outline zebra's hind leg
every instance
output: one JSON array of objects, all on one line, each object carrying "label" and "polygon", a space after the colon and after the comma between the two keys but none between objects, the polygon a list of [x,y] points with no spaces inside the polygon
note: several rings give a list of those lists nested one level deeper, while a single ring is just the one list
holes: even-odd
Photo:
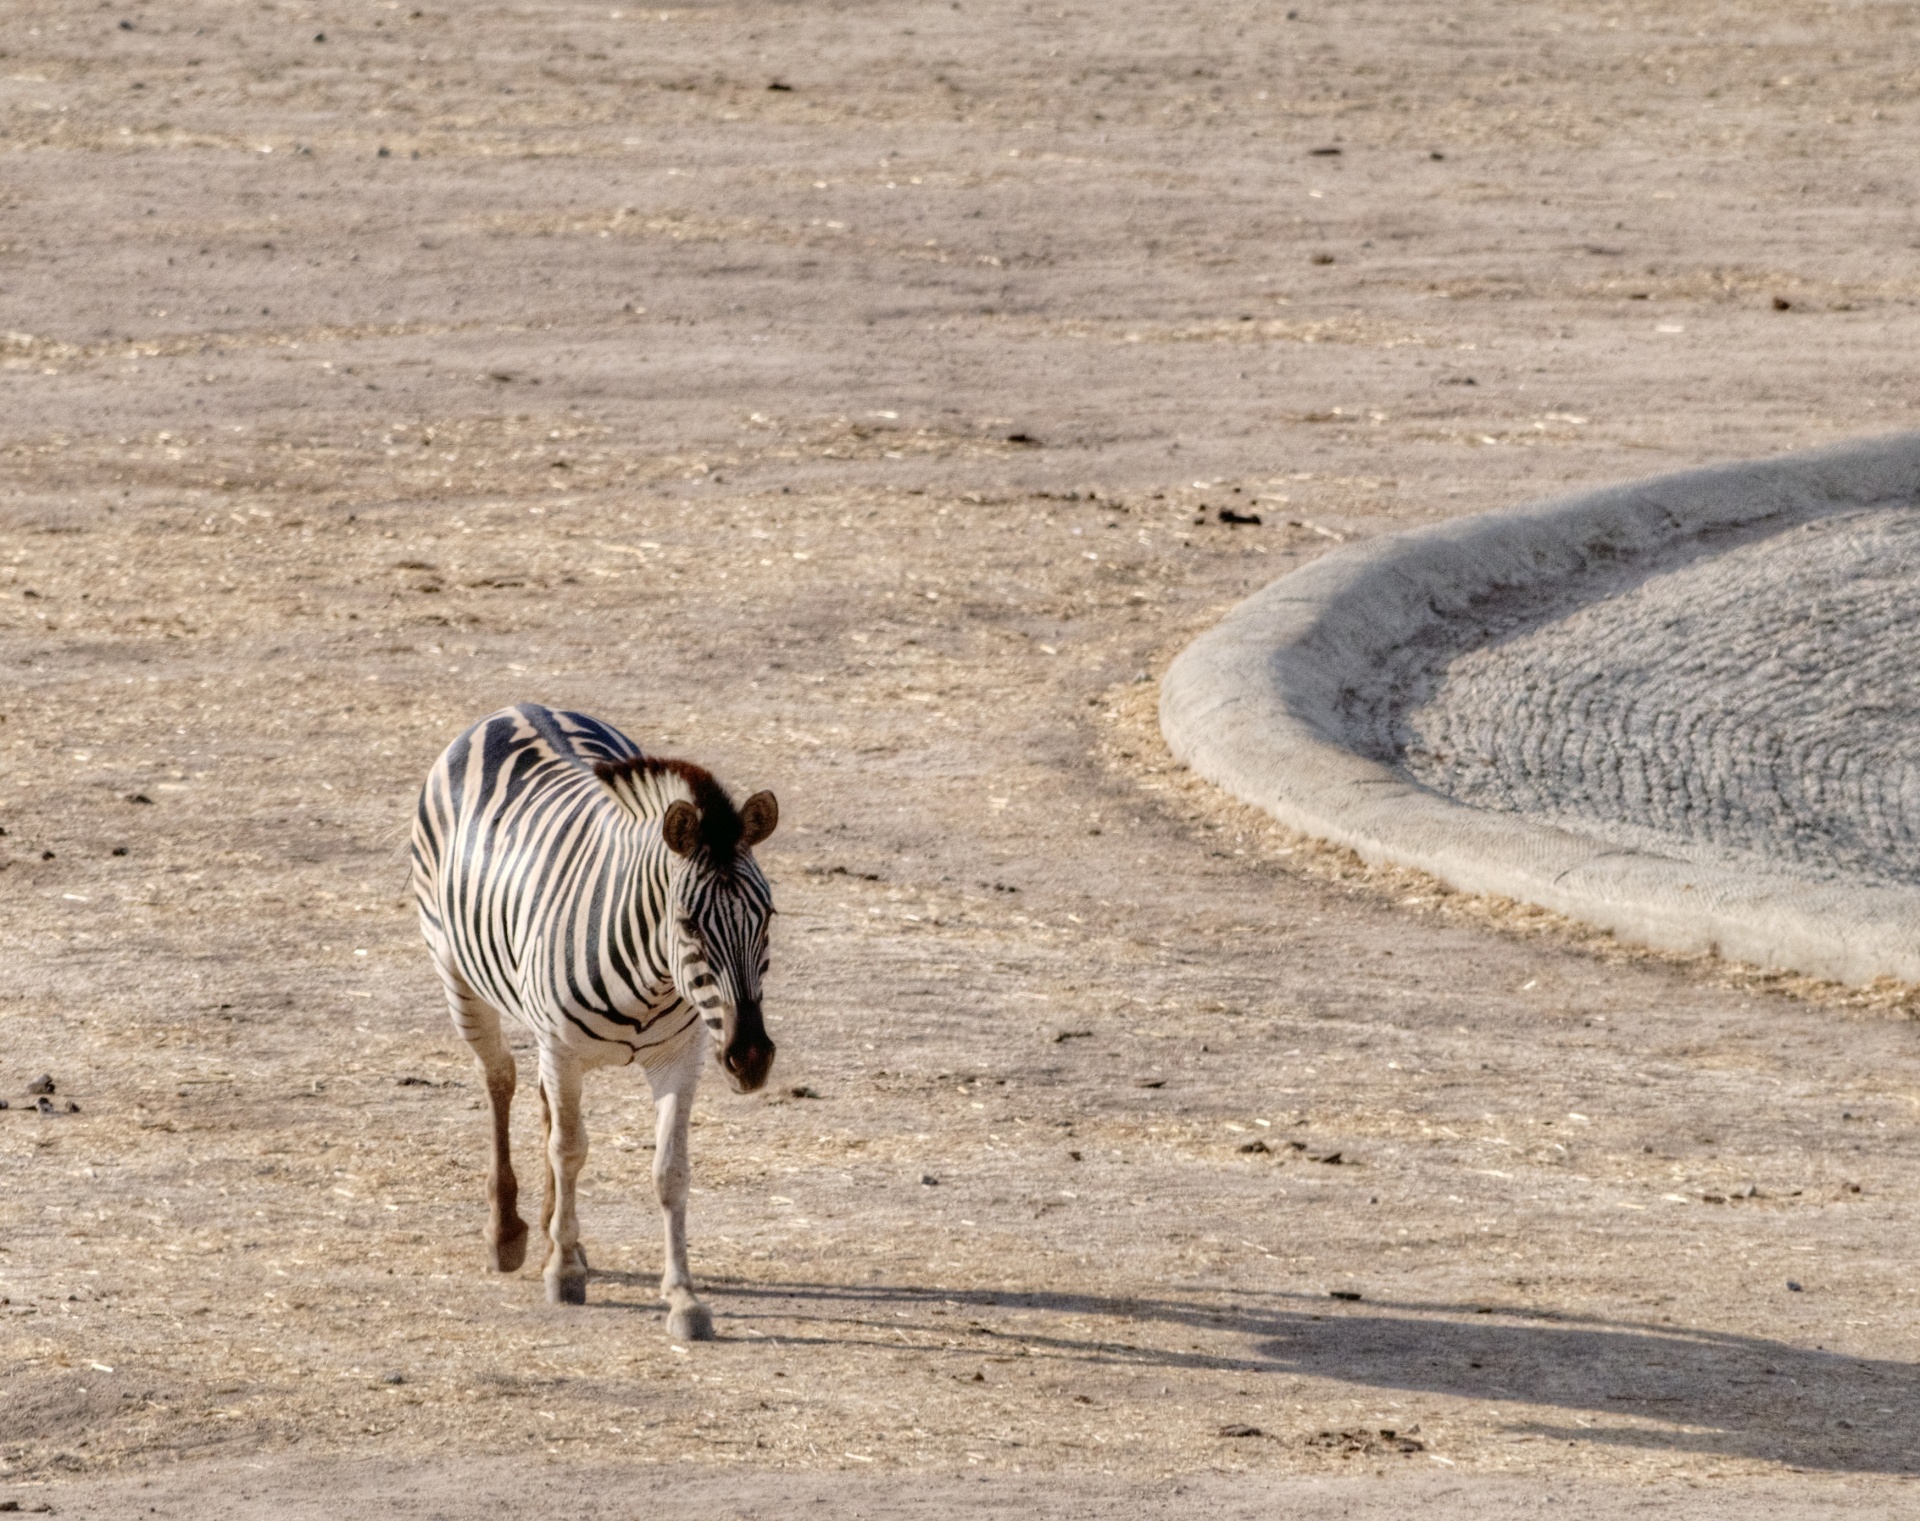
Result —
[{"label": "zebra's hind leg", "polygon": [[454,1026],[469,1043],[482,1070],[491,1109],[492,1147],[487,1189],[488,1220],[483,1232],[492,1269],[505,1273],[517,1271],[525,1260],[528,1230],[517,1209],[517,1181],[512,1164],[510,1146],[510,1113],[517,1080],[515,1062],[503,1036],[499,1012],[464,986],[450,986],[449,996]]},{"label": "zebra's hind leg", "polygon": [[685,1048],[670,1064],[648,1074],[656,1102],[656,1149],[654,1169],[656,1192],[663,1212],[665,1233],[662,1296],[669,1305],[667,1332],[674,1341],[711,1340],[715,1333],[711,1314],[694,1293],[687,1261],[686,1212],[691,1170],[687,1144],[690,1111],[706,1047],[704,1032],[697,1025]]},{"label": "zebra's hind leg", "polygon": [[542,1217],[549,1243],[543,1272],[549,1302],[582,1305],[586,1297],[587,1263],[579,1241],[575,1186],[589,1149],[580,1105],[581,1072],[577,1064],[556,1053],[543,1050],[541,1062],[541,1085],[546,1123],[548,1189]]}]

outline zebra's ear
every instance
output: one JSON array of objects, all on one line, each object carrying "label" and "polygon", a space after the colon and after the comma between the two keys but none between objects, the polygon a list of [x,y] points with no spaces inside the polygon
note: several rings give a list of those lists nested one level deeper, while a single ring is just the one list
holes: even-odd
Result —
[{"label": "zebra's ear", "polygon": [[676,800],[667,810],[662,820],[662,835],[670,850],[683,857],[692,856],[699,843],[700,817],[694,805],[685,800]]},{"label": "zebra's ear", "polygon": [[740,809],[743,831],[741,844],[749,848],[755,846],[773,833],[778,824],[778,803],[772,791],[761,791],[750,796]]}]

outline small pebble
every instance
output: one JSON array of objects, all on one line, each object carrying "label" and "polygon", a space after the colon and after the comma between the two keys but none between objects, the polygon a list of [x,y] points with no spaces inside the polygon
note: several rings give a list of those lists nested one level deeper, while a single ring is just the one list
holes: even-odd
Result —
[{"label": "small pebble", "polygon": [[924,1186],[938,1186],[940,1179],[929,1173],[923,1173],[920,1178],[920,1183]]},{"label": "small pebble", "polygon": [[55,1081],[50,1074],[43,1074],[27,1085],[26,1092],[33,1095],[51,1095],[57,1091]]},{"label": "small pebble", "polygon": [[1803,1292],[1803,1285],[1798,1281],[1789,1279],[1787,1282],[1787,1287],[1790,1292],[1798,1293]]}]

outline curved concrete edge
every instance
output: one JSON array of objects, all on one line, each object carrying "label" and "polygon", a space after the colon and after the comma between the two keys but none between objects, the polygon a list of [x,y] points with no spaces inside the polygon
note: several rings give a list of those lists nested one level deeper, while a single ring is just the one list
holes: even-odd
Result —
[{"label": "curved concrete edge", "polygon": [[1161,686],[1160,721],[1173,755],[1200,775],[1304,834],[1354,848],[1366,861],[1418,867],[1460,891],[1512,897],[1606,929],[1631,942],[1669,951],[1700,952],[1851,983],[1886,977],[1920,983],[1920,890],[1843,882],[1816,884],[1778,872],[1699,864],[1608,844],[1574,832],[1461,805],[1348,748],[1338,708],[1343,693],[1374,672],[1383,654],[1491,592],[1563,580],[1601,562],[1645,553],[1713,531],[1801,521],[1871,504],[1920,503],[1920,432],[1795,455],[1690,471],[1419,529],[1339,550],[1279,579],[1243,603],[1178,656]]}]

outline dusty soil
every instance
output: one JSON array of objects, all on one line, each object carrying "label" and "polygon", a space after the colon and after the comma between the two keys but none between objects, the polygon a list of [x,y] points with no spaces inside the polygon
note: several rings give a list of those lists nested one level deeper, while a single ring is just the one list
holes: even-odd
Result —
[{"label": "dusty soil", "polygon": [[[362,1493],[398,1468],[420,1476],[420,1514],[491,1514],[489,1494],[554,1473],[739,1470],[741,1492],[965,1510],[976,1470],[1011,1508],[1123,1509],[1136,1480],[1214,1511],[1298,1479],[1303,1512],[1360,1514],[1384,1477],[1478,1515],[1580,1493],[1591,1515],[1713,1492],[1747,1515],[1895,1506],[1920,1446],[1913,1236],[1920,1042],[1885,997],[1798,999],[1788,981],[1660,960],[1309,847],[1170,769],[1153,723],[1154,675],[1231,602],[1335,541],[1650,471],[1914,425],[1913,19],[1905,7],[1461,5],[844,5],[177,4],[6,8],[0,422],[1,824],[0,1497],[110,1515],[169,1496]],[[464,722],[519,697],[583,707],[781,800],[784,825],[762,854],[781,902],[769,1005],[783,1052],[773,1093],[742,1101],[711,1085],[696,1117],[694,1251],[723,1339],[678,1349],[663,1337],[643,1087],[615,1073],[590,1087],[584,1230],[597,1272],[586,1309],[547,1308],[535,1276],[482,1273],[479,1087],[447,1024],[405,900],[402,839],[418,778]]]}]

